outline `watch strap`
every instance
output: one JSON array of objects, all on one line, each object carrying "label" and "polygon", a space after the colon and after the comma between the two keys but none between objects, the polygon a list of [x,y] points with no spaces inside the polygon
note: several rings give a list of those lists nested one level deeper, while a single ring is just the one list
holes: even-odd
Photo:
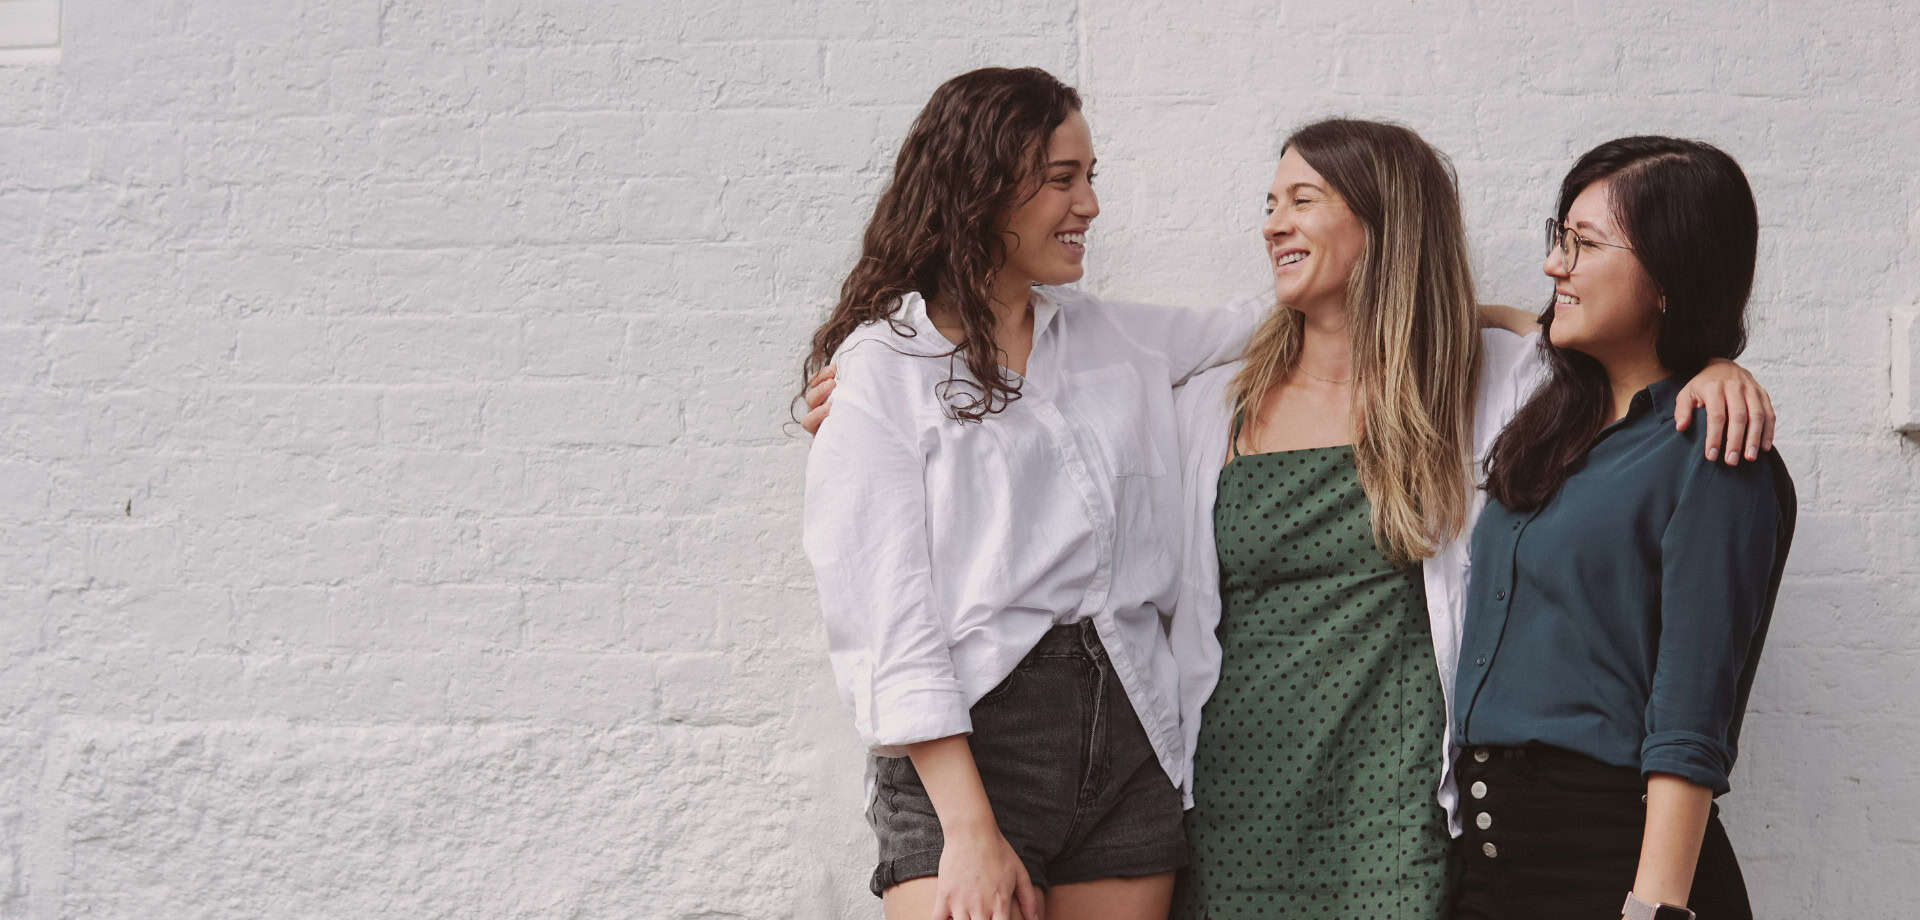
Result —
[{"label": "watch strap", "polygon": [[1696,920],[1695,912],[1687,908],[1659,903],[1650,903],[1642,900],[1629,890],[1621,912],[1625,920]]}]

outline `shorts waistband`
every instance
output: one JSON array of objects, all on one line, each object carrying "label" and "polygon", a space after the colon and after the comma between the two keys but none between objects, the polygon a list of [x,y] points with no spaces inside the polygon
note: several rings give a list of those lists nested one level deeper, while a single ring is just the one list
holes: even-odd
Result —
[{"label": "shorts waistband", "polygon": [[1054,657],[1082,657],[1105,661],[1107,656],[1092,619],[1086,619],[1073,623],[1054,626],[1048,630],[1030,652],[1029,656]]},{"label": "shorts waistband", "polygon": [[1490,770],[1517,769],[1533,772],[1546,772],[1559,776],[1619,786],[1623,790],[1644,791],[1644,779],[1638,769],[1605,763],[1588,755],[1557,747],[1538,743],[1519,746],[1469,745],[1460,748],[1455,764],[1462,775]]}]

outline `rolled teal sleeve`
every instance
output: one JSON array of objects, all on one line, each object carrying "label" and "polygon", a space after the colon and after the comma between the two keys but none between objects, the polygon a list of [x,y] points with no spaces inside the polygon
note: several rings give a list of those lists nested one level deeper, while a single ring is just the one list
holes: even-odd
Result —
[{"label": "rolled teal sleeve", "polygon": [[1737,753],[1733,729],[1753,677],[1749,651],[1764,627],[1781,521],[1775,482],[1777,461],[1771,458],[1734,467],[1713,463],[1691,463],[1660,545],[1661,573],[1657,649],[1641,754],[1642,773],[1668,773],[1711,789],[1716,796],[1729,790],[1728,777]]}]

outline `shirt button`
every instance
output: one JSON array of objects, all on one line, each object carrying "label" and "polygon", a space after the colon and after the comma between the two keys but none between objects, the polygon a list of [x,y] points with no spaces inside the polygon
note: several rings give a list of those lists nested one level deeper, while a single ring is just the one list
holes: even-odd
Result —
[{"label": "shirt button", "polygon": [[1470,788],[1470,794],[1475,799],[1484,799],[1487,793],[1487,785],[1482,781],[1475,781]]},{"label": "shirt button", "polygon": [[1485,856],[1489,858],[1496,858],[1498,852],[1497,848],[1492,842],[1487,842],[1482,845],[1482,851]]},{"label": "shirt button", "polygon": [[1477,656],[1474,663],[1478,666],[1485,666],[1487,662],[1486,656]]},{"label": "shirt button", "polygon": [[1503,589],[1496,589],[1496,600],[1506,600],[1507,592]]},{"label": "shirt button", "polygon": [[1473,751],[1473,759],[1478,763],[1486,763],[1490,758],[1490,751],[1484,748],[1479,748]]},{"label": "shirt button", "polygon": [[1475,821],[1476,827],[1483,831],[1490,829],[1492,822],[1490,814],[1485,812],[1481,812],[1476,817]]},{"label": "shirt button", "polygon": [[1522,525],[1520,521],[1516,521],[1512,523],[1512,530],[1516,532],[1520,529]]}]

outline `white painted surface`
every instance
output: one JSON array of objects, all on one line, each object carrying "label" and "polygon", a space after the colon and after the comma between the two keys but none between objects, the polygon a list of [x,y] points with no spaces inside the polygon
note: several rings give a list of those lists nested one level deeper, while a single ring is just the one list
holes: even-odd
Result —
[{"label": "white painted surface", "polygon": [[19,66],[40,66],[57,64],[59,60],[59,0],[0,0],[0,67]]},{"label": "white painted surface", "polygon": [[1910,435],[1920,434],[1920,306],[1893,310],[1890,344],[1891,357],[1891,421],[1897,430]]},{"label": "white painted surface", "polygon": [[59,3],[55,0],[0,0],[0,49],[58,45]]},{"label": "white painted surface", "polygon": [[1720,142],[1749,168],[1766,225],[1749,362],[1774,389],[1803,503],[1800,532],[1725,810],[1762,915],[1904,916],[1920,861],[1913,759],[1919,751],[1920,448],[1890,431],[1886,305],[1915,303],[1920,254],[1920,26],[1899,4],[1478,4],[1229,2],[1196,19],[1182,3],[964,1],[953,4],[451,0],[69,3],[58,67],[0,68],[0,871],[0,917],[832,917],[873,915],[856,740],[832,690],[797,526],[802,445],[781,431],[805,337],[836,288],[903,128],[939,80],[978,63],[1038,63],[1085,90],[1103,167],[1089,286],[1110,293],[1204,302],[1259,285],[1258,204],[1286,128],[1330,112],[1399,118],[1455,156],[1487,298],[1540,303],[1538,226],[1559,176],[1582,149],[1622,132],[1676,132]]}]

